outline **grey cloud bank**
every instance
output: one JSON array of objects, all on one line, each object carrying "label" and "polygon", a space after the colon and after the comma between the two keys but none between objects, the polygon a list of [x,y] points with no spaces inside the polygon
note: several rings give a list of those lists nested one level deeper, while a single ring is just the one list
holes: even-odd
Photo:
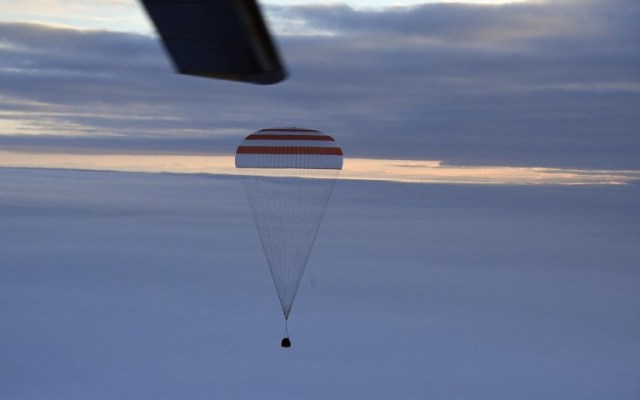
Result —
[{"label": "grey cloud bank", "polygon": [[291,125],[319,128],[338,137],[348,156],[441,160],[453,164],[534,165],[554,167],[637,168],[639,164],[640,84],[640,31],[640,5],[630,1],[588,1],[584,2],[524,3],[498,6],[451,4],[434,4],[377,11],[357,11],[344,6],[267,7],[268,15],[280,34],[278,40],[292,74],[291,80],[275,87],[259,87],[173,75],[158,42],[146,36],[114,32],[59,29],[29,24],[1,23],[0,68],[0,120],[11,121],[12,129],[0,138],[1,146],[19,148],[103,148],[119,151],[137,147],[153,151],[230,153],[241,136],[261,127]]}]

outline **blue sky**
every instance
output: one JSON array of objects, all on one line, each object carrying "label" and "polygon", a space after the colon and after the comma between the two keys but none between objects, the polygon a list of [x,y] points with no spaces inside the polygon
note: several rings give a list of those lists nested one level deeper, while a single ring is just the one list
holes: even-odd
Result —
[{"label": "blue sky", "polygon": [[5,149],[33,151],[130,152],[231,154],[241,137],[257,129],[273,126],[301,126],[319,129],[336,136],[350,157],[431,160],[460,165],[495,165],[621,169],[637,169],[639,160],[640,46],[637,41],[640,4],[624,0],[525,2],[502,4],[436,3],[368,9],[355,4],[306,2],[300,6],[266,4],[265,10],[292,77],[280,85],[262,87],[175,75],[138,4],[132,1],[22,1],[5,12],[0,23],[0,145]]}]

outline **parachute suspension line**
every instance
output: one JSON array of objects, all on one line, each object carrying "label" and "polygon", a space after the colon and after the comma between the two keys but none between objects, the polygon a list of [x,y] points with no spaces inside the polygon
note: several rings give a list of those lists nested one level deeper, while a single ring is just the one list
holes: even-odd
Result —
[{"label": "parachute suspension line", "polygon": [[249,174],[244,177],[246,193],[250,204],[263,249],[265,253],[285,318],[289,315],[297,290],[319,230],[320,224],[334,187],[338,170],[258,168],[250,170]]}]

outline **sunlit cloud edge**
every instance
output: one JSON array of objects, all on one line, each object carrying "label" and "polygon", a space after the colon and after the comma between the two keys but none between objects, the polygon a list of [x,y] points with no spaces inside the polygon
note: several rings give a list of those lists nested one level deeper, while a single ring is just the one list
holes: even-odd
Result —
[{"label": "sunlit cloud edge", "polygon": [[[339,176],[341,180],[381,181],[420,184],[508,185],[622,185],[640,181],[640,171],[630,170],[601,170],[511,166],[450,166],[440,161],[428,160],[406,160],[346,158],[343,170]],[[81,154],[52,154],[0,151],[0,168],[29,168],[161,173],[229,175],[239,176],[243,173],[234,167],[234,156],[157,154],[151,155]]]}]

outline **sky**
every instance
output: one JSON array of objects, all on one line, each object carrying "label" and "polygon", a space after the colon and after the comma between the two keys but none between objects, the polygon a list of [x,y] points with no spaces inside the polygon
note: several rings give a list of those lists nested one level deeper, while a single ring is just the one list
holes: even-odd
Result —
[{"label": "sky", "polygon": [[140,6],[133,1],[48,1],[13,2],[0,21],[0,145],[5,150],[49,152],[137,152],[230,155],[243,136],[267,126],[298,126],[319,129],[337,138],[347,157],[435,161],[450,165],[637,170],[640,150],[637,128],[640,124],[640,45],[637,40],[639,4],[629,0],[544,1],[497,4],[429,3],[370,8],[354,3],[262,4],[291,77],[282,84],[264,87],[175,75]]},{"label": "sky", "polygon": [[[487,399],[638,400],[640,392],[639,299],[640,91],[640,4],[635,0],[575,0],[500,2],[275,2],[262,4],[291,77],[277,86],[258,86],[176,75],[140,6],[133,0],[0,0],[0,208],[0,398],[13,400],[162,399]],[[279,346],[284,328],[281,311],[240,178],[233,168],[233,154],[241,139],[259,128],[297,126],[321,130],[335,137],[346,157],[302,281],[288,326],[294,346],[287,352]]]}]

